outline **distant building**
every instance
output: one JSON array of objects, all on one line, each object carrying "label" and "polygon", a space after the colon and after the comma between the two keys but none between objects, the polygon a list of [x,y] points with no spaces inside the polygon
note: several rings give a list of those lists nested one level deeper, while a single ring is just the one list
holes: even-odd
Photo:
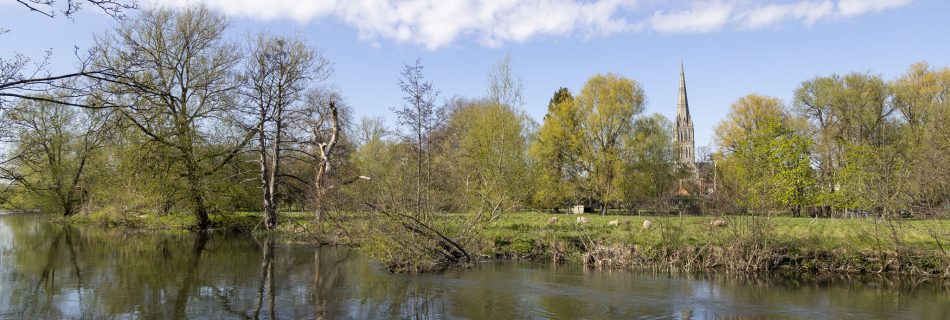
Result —
[{"label": "distant building", "polygon": [[693,123],[690,114],[688,103],[684,69],[681,61],[681,68],[679,88],[679,93],[676,118],[674,124],[674,138],[673,136],[674,147],[677,153],[675,157],[676,163],[686,166],[696,174],[695,148],[694,131]]}]

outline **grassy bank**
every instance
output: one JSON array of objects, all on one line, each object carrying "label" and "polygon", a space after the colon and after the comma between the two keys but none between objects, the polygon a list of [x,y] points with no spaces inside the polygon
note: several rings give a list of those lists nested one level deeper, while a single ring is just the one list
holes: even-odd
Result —
[{"label": "grassy bank", "polygon": [[[484,258],[515,259],[580,263],[603,268],[644,268],[692,271],[715,269],[742,271],[783,270],[921,274],[950,277],[950,254],[947,247],[950,240],[950,220],[903,220],[881,221],[873,219],[824,219],[777,217],[685,217],[609,215],[583,215],[589,222],[578,223],[575,216],[527,212],[505,214],[482,231],[475,249]],[[347,224],[363,223],[357,217],[314,225],[311,213],[287,213],[282,216],[281,228],[274,233],[286,239],[338,244],[351,244],[341,229]],[[69,218],[67,222],[94,224],[110,227],[121,226],[150,230],[165,229],[191,229],[195,224],[194,218],[186,214],[123,216],[99,213]],[[260,213],[238,212],[211,216],[215,229],[242,232],[262,232]],[[712,226],[712,222],[719,218],[726,223],[722,226]],[[651,227],[644,228],[644,220],[650,220]],[[608,225],[615,219],[620,225]]]},{"label": "grassy bank", "polygon": [[[782,269],[847,272],[888,272],[950,276],[950,255],[946,250],[950,235],[950,220],[906,220],[880,221],[873,219],[824,219],[777,217],[653,217],[584,215],[590,222],[582,224],[576,222],[576,216],[529,213],[507,214],[484,231],[482,252],[498,257],[559,261],[574,261],[605,268],[645,268],[692,271],[714,269],[753,271]],[[725,221],[725,226],[713,226],[712,222],[718,219]],[[617,226],[607,225],[613,220],[624,222]],[[650,220],[651,228],[644,228],[644,220]],[[548,220],[553,216],[559,217],[555,223]]]}]

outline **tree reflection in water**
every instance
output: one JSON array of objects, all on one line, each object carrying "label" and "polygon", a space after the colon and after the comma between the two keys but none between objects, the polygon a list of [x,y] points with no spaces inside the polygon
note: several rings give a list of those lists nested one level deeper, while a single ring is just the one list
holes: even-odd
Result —
[{"label": "tree reflection in water", "polygon": [[481,264],[471,269],[447,271],[441,274],[391,274],[362,255],[348,249],[283,244],[273,239],[223,233],[143,233],[116,229],[76,228],[42,222],[33,216],[0,216],[0,265],[0,319],[143,318],[288,319],[311,318],[323,319],[456,318],[484,319],[519,318],[738,318],[873,318],[950,319],[950,305],[943,303],[950,294],[948,279],[893,278],[846,275],[814,276],[771,274],[747,275],[706,274],[698,275],[674,275],[588,270],[578,266],[504,262]]}]

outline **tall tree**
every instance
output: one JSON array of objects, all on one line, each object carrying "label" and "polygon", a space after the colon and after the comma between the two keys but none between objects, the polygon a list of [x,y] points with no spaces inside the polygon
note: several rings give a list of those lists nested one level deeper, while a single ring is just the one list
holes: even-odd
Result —
[{"label": "tall tree", "polygon": [[454,110],[450,118],[450,124],[453,128],[452,149],[456,152],[454,157],[459,165],[456,168],[459,173],[458,178],[465,182],[462,187],[469,210],[477,210],[480,206],[489,209],[484,211],[502,212],[523,204],[528,194],[528,172],[526,160],[527,138],[524,133],[523,118],[507,106],[488,101],[474,101],[458,109]]},{"label": "tall tree", "polygon": [[581,160],[588,167],[588,186],[592,196],[601,204],[601,214],[605,215],[608,206],[622,199],[623,189],[622,184],[625,168],[624,154],[628,151],[625,142],[632,132],[635,117],[643,112],[646,97],[640,84],[633,80],[612,74],[591,76],[575,100],[579,113],[579,131],[583,136]]},{"label": "tall tree", "polygon": [[534,175],[537,179],[533,199],[534,203],[542,208],[557,210],[572,200],[576,200],[575,185],[578,181],[580,172],[577,165],[580,153],[579,114],[573,97],[567,88],[559,88],[549,102],[547,112],[536,137],[530,147],[529,154],[535,163],[534,170]]},{"label": "tall tree", "polygon": [[107,104],[127,107],[120,109],[123,115],[154,142],[166,146],[172,152],[168,156],[182,163],[182,175],[187,183],[187,193],[191,200],[198,227],[204,229],[209,227],[206,179],[229,163],[253,136],[253,131],[228,135],[211,133],[227,133],[234,128],[231,124],[235,109],[238,84],[234,75],[235,67],[241,60],[236,47],[223,39],[228,23],[224,17],[203,7],[193,7],[178,11],[159,9],[145,11],[136,19],[120,25],[112,32],[97,40],[97,66],[117,74],[117,81],[102,87],[102,98]]},{"label": "tall tree", "polygon": [[415,194],[414,210],[419,214],[431,210],[431,197],[429,186],[433,180],[432,159],[433,134],[443,122],[438,119],[442,112],[441,108],[437,107],[435,101],[439,93],[433,86],[431,81],[426,80],[423,74],[424,65],[418,58],[413,64],[406,64],[402,70],[399,85],[404,94],[402,106],[393,108],[397,116],[397,121],[403,128],[401,135],[412,146],[414,169],[412,174],[415,178],[414,186]]},{"label": "tall tree", "polygon": [[724,177],[736,186],[739,198],[735,200],[758,213],[779,207],[790,208],[797,216],[803,207],[811,204],[814,181],[811,167],[810,156],[812,142],[804,136],[801,125],[785,111],[782,101],[773,97],[757,95],[747,95],[733,103],[727,116],[716,128],[715,138],[724,154],[723,166]]},{"label": "tall tree", "polygon": [[907,169],[911,170],[909,178],[912,183],[908,190],[912,195],[914,205],[935,209],[950,200],[950,67],[934,68],[925,63],[918,63],[909,67],[908,71],[890,84],[893,95],[893,101],[903,125],[900,130],[902,149],[899,153],[908,160]]},{"label": "tall tree", "polygon": [[285,174],[281,171],[284,160],[290,156],[292,137],[290,131],[295,120],[302,116],[303,94],[313,82],[326,79],[331,71],[328,62],[305,44],[302,40],[291,37],[266,35],[262,33],[252,42],[242,79],[244,83],[243,93],[248,102],[249,112],[252,116],[256,143],[255,149],[258,159],[265,227],[270,230],[276,228],[277,224],[281,184]]},{"label": "tall tree", "polygon": [[865,73],[853,73],[842,76],[836,75],[815,78],[804,82],[795,92],[794,106],[797,115],[811,123],[811,135],[815,141],[815,160],[821,186],[819,203],[826,209],[843,204],[836,193],[841,185],[837,175],[846,164],[845,154],[849,145],[861,145],[882,146],[893,141],[896,137],[892,117],[895,111],[889,101],[889,90],[886,83],[881,77]]},{"label": "tall tree", "polygon": [[631,150],[629,160],[632,171],[626,184],[627,198],[645,198],[654,208],[655,212],[660,212],[667,202],[666,200],[673,194],[673,188],[678,176],[674,159],[675,154],[672,134],[673,130],[671,121],[660,114],[652,114],[652,115],[640,118],[634,124],[633,133],[628,144]]}]

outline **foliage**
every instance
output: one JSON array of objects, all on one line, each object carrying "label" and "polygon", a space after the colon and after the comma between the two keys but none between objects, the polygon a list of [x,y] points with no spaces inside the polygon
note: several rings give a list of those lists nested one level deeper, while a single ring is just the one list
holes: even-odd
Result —
[{"label": "foliage", "polygon": [[557,211],[558,208],[569,205],[571,200],[576,200],[578,191],[576,186],[579,181],[581,168],[577,165],[580,152],[580,135],[577,134],[579,126],[578,121],[578,111],[569,90],[561,87],[550,100],[547,113],[535,139],[530,147],[529,154],[534,162],[535,190],[532,201],[536,206]]},{"label": "foliage", "polygon": [[585,181],[584,186],[590,197],[599,202],[602,215],[606,212],[607,206],[622,200],[624,175],[626,168],[625,158],[632,147],[625,144],[633,130],[634,118],[642,112],[646,98],[640,84],[632,80],[612,74],[592,76],[575,99],[578,112],[578,132],[581,136],[581,151],[578,157],[584,168]]},{"label": "foliage", "polygon": [[463,180],[462,191],[466,196],[467,210],[478,206],[498,207],[506,211],[521,205],[529,194],[529,180],[526,156],[527,143],[523,128],[522,118],[507,106],[489,102],[476,102],[460,109],[456,109],[450,118],[454,136],[451,140],[457,161],[458,179]]},{"label": "foliage", "polygon": [[785,112],[779,99],[765,96],[751,95],[742,98],[732,105],[729,116],[718,125],[716,132],[716,138],[725,152],[722,167],[725,183],[734,184],[738,193],[738,202],[753,210],[760,212],[779,207],[791,208],[796,215],[801,212],[802,207],[810,205],[812,200],[811,188],[815,184],[809,159],[811,142],[795,130],[795,124],[789,115]]},{"label": "foliage", "polygon": [[73,215],[87,199],[95,178],[90,176],[90,167],[99,155],[101,147],[107,143],[111,133],[111,112],[95,110],[77,110],[69,107],[36,100],[23,100],[20,104],[5,113],[15,136],[11,160],[14,169],[8,172],[9,177],[23,192],[22,203],[13,203],[14,206],[37,207],[67,216]]},{"label": "foliage", "polygon": [[672,124],[670,120],[659,114],[653,114],[637,120],[634,124],[633,134],[628,143],[633,149],[630,159],[630,168],[625,185],[627,192],[624,198],[633,203],[649,203],[656,212],[660,212],[672,194],[677,178],[681,177],[674,163],[674,146],[672,140]]},{"label": "foliage", "polygon": [[252,135],[221,135],[234,129],[228,115],[235,110],[234,97],[236,93],[234,70],[240,60],[234,45],[224,40],[224,34],[229,22],[224,17],[200,6],[180,11],[165,9],[146,10],[137,19],[122,24],[106,37],[100,38],[98,42],[99,60],[96,64],[99,68],[112,70],[116,75],[116,82],[101,88],[104,92],[100,96],[107,105],[133,105],[121,110],[125,118],[152,141],[168,148],[168,156],[182,164],[180,173],[185,177],[188,196],[192,201],[193,211],[201,228],[209,228],[208,211],[208,176],[219,171],[231,161]]}]

